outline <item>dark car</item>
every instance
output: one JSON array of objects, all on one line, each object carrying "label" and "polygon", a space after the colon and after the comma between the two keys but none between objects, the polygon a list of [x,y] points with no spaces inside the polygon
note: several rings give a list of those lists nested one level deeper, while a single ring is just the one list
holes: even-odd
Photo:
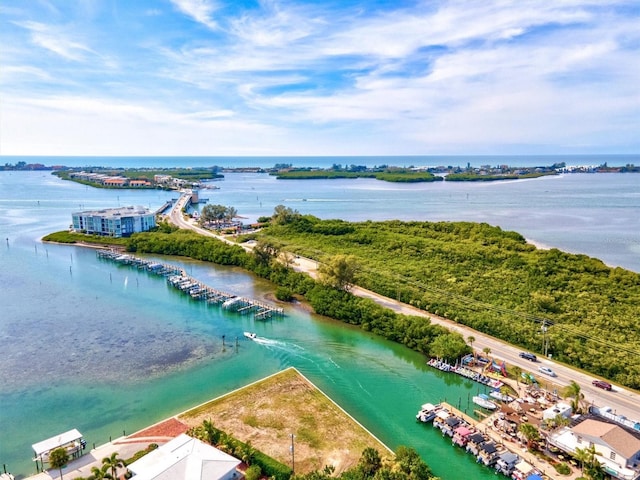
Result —
[{"label": "dark car", "polygon": [[592,385],[605,390],[610,391],[612,390],[612,385],[604,381],[600,380],[593,380],[592,383]]},{"label": "dark car", "polygon": [[527,352],[520,352],[519,356],[532,362],[536,362],[537,360],[536,354],[535,356],[534,354]]}]

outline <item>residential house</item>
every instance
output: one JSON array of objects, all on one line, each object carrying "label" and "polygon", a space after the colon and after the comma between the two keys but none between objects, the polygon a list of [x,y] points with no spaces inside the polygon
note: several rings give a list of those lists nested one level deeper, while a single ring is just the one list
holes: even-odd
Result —
[{"label": "residential house", "polygon": [[240,479],[244,476],[237,468],[241,461],[232,456],[225,453],[212,446],[185,434],[182,434],[127,466],[128,470],[133,473],[132,479],[137,480],[227,480]]},{"label": "residential house", "polygon": [[577,449],[589,449],[592,445],[597,453],[595,458],[603,465],[605,471],[614,478],[625,480],[640,480],[640,433],[636,433],[612,422],[607,422],[584,416],[583,420],[571,427],[567,427],[549,435],[548,442],[553,445],[570,454],[575,454]]}]

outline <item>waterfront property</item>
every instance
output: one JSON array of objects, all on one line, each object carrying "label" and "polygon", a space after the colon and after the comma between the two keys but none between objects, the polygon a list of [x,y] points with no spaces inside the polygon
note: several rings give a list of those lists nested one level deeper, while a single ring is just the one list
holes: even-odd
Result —
[{"label": "waterfront property", "polygon": [[572,426],[563,428],[549,435],[547,439],[549,444],[571,455],[575,455],[578,449],[585,450],[593,447],[596,453],[595,458],[603,467],[607,474],[614,478],[624,480],[640,480],[640,434],[631,429],[626,428],[609,421],[603,421],[586,416],[581,418]]},{"label": "waterfront property", "polygon": [[45,465],[49,463],[49,453],[59,448],[64,448],[68,456],[73,459],[80,457],[86,446],[86,443],[81,433],[76,429],[73,429],[39,442],[32,445],[34,453],[34,459],[37,471],[45,471]]},{"label": "waterfront property", "polygon": [[128,206],[117,208],[87,211],[72,213],[72,227],[74,231],[83,233],[114,237],[128,237],[134,233],[148,231],[156,226],[155,218],[155,214],[148,209],[141,206]]},{"label": "waterfront property", "polygon": [[242,478],[242,474],[237,469],[241,462],[234,457],[212,446],[185,434],[181,434],[143,457],[127,466],[128,470],[134,474],[132,478],[138,480],[148,480],[162,478],[169,478],[175,480],[230,480],[236,478]]}]

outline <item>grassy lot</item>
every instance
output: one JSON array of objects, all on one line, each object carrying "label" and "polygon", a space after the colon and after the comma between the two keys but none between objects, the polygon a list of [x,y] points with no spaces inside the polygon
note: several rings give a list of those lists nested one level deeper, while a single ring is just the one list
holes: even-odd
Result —
[{"label": "grassy lot", "polygon": [[294,435],[295,471],[302,474],[328,465],[333,465],[338,473],[356,465],[364,448],[371,447],[379,451],[382,457],[392,456],[389,450],[297,371],[290,368],[277,374],[199,406],[180,415],[179,419],[190,426],[196,426],[208,419],[218,428],[245,442],[249,442],[257,449],[287,465],[291,465],[291,432]]}]

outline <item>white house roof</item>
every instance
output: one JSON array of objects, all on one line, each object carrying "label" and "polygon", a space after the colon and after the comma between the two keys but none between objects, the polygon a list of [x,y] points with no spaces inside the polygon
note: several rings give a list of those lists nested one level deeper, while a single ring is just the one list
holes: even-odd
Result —
[{"label": "white house roof", "polygon": [[32,445],[33,449],[37,457],[54,449],[75,441],[79,441],[82,437],[82,435],[76,428],[67,432],[62,433],[55,436]]},{"label": "white house roof", "polygon": [[135,474],[133,478],[137,480],[216,480],[224,477],[235,470],[241,461],[207,444],[184,434],[182,434],[127,466]]}]

